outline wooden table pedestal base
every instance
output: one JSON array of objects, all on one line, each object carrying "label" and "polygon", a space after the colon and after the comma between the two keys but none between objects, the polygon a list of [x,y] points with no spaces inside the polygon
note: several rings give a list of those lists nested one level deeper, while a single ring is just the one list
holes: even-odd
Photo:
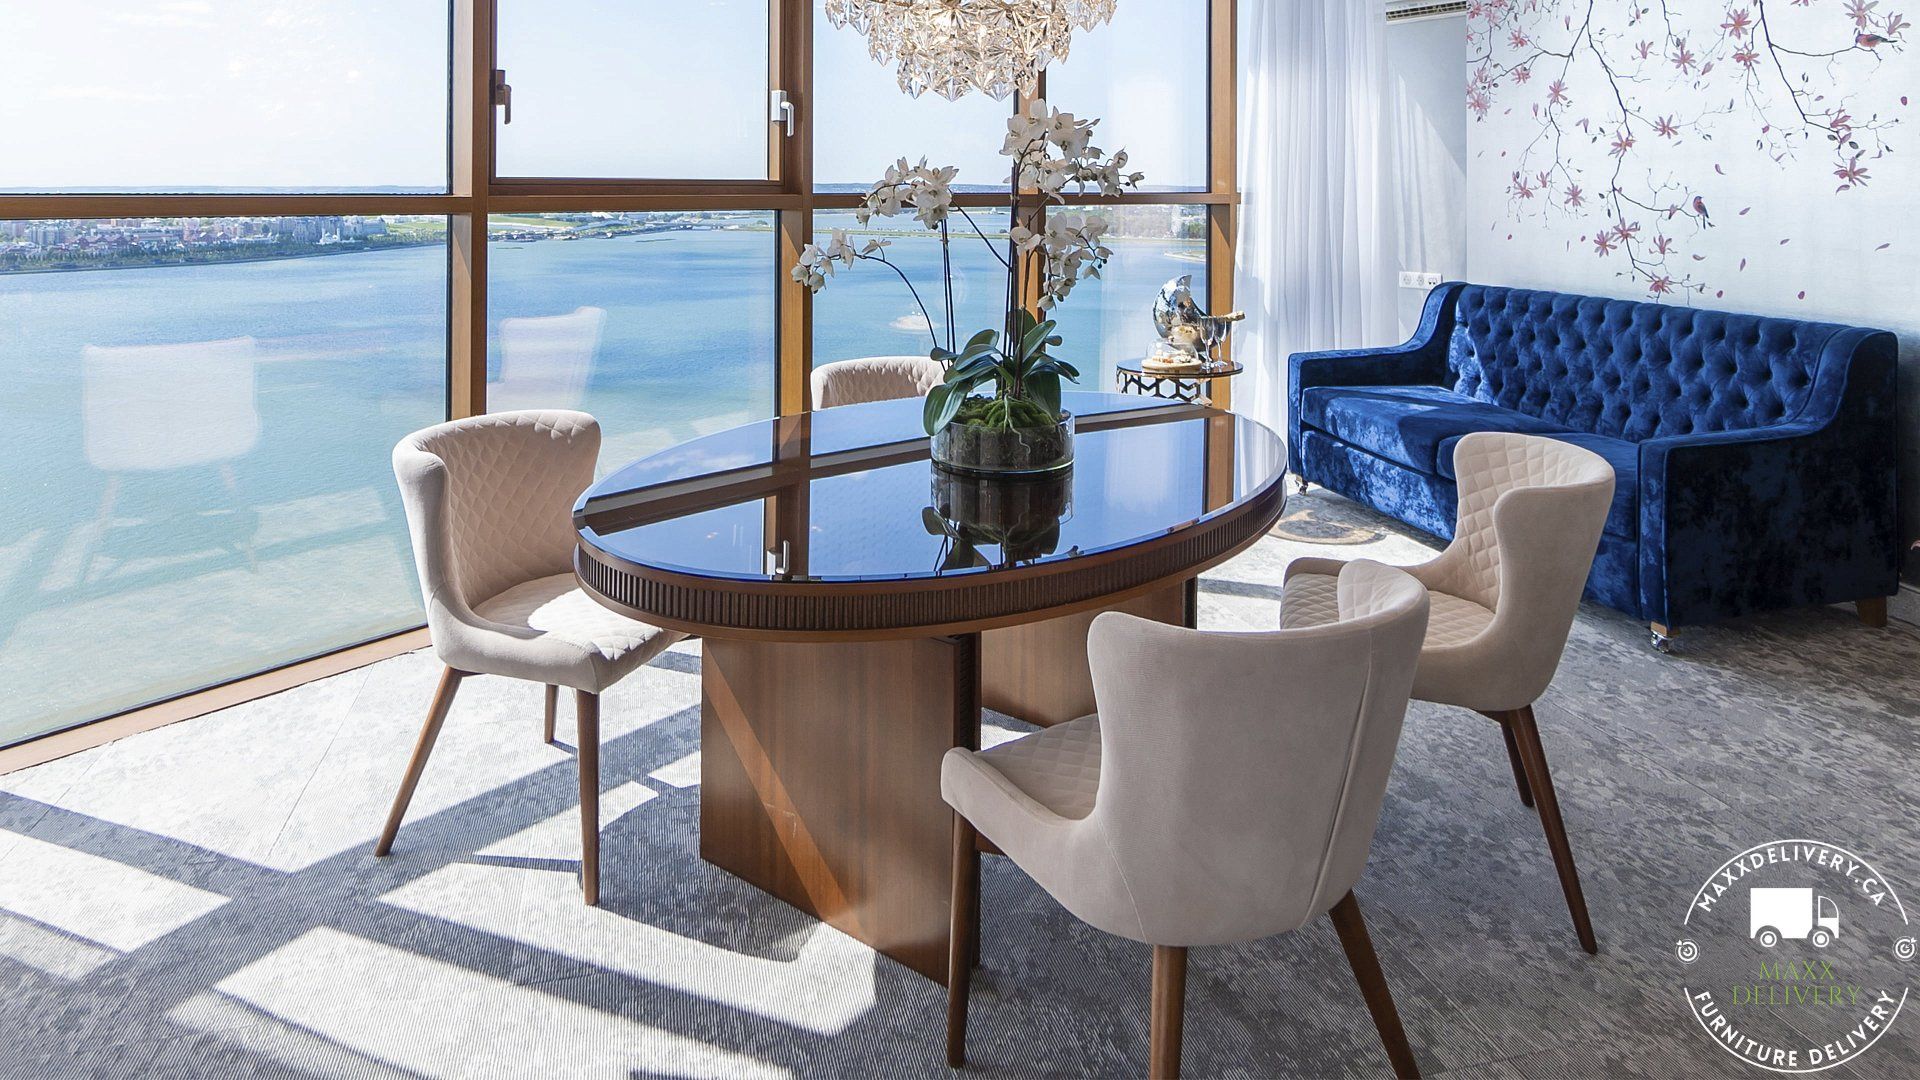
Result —
[{"label": "wooden table pedestal base", "polygon": [[[1083,614],[979,635],[867,642],[759,642],[709,638],[703,642],[701,856],[944,986],[948,959],[952,818],[938,788],[941,758],[950,747],[977,747],[982,703],[1037,723],[1054,723],[1093,711],[1084,640],[1092,616]],[[1151,619],[1191,623],[1192,589],[1185,583],[1114,605]]]}]

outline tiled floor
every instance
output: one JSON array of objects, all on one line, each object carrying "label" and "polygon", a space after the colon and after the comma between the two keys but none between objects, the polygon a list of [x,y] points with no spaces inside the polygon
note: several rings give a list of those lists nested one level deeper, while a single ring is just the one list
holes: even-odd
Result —
[{"label": "tiled floor", "polygon": [[[540,744],[538,687],[485,678],[465,686],[391,859],[368,853],[438,673],[430,654],[414,654],[0,779],[0,1076],[940,1076],[944,992],[704,864],[696,857],[698,650],[683,645],[607,697],[603,908],[584,909],[577,894],[574,773],[569,750]],[[1866,630],[1840,609],[1796,612],[1688,634],[1677,657],[1651,652],[1642,626],[1591,607],[1583,612],[1558,681],[1538,712],[1603,947],[1597,958],[1577,950],[1536,820],[1514,797],[1498,729],[1456,709],[1413,707],[1361,899],[1414,1045],[1428,1076],[1748,1075],[1695,1027],[1680,996],[1675,927],[1698,883],[1725,858],[1761,840],[1811,834],[1870,854],[1889,880],[1920,897],[1919,639],[1902,630]],[[987,860],[985,968],[976,979],[972,1072],[984,1075],[1136,1074],[1146,1059],[1147,950],[1078,925],[1003,860]],[[1189,986],[1189,1075],[1377,1075],[1387,1065],[1325,920],[1302,932],[1248,947],[1196,950]],[[1305,551],[1413,562],[1427,550],[1380,519],[1323,494],[1298,498],[1277,533],[1203,582],[1203,624],[1223,628],[1272,627],[1282,566]],[[1909,1076],[1920,1063],[1920,1022],[1906,1016],[1849,1073]]]}]

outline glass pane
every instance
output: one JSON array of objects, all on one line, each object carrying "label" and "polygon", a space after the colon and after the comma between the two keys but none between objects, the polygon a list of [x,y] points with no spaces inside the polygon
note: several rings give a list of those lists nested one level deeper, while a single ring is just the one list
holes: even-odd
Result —
[{"label": "glass pane", "polygon": [[1197,206],[1146,205],[1110,207],[1089,212],[1108,221],[1111,229],[1105,241],[1114,252],[1100,278],[1082,281],[1054,314],[1065,342],[1061,351],[1082,370],[1081,388],[1110,391],[1116,387],[1114,367],[1119,360],[1142,358],[1157,339],[1151,308],[1161,288],[1172,279],[1191,273],[1194,294],[1204,308],[1208,276],[1205,208]]},{"label": "glass pane", "polygon": [[526,408],[575,408],[595,414],[603,427],[602,473],[659,449],[773,414],[776,361],[774,218],[769,212],[680,212],[670,213],[507,215],[490,220],[488,406],[493,411]]},{"label": "glass pane", "polygon": [[450,6],[429,0],[313,0],[299,5],[261,4],[254,0],[101,4],[0,0],[0,161],[0,190],[39,192],[255,192],[446,191]]},{"label": "glass pane", "polygon": [[497,124],[497,174],[504,177],[714,179],[765,179],[769,174],[768,0],[710,0],[697,4],[652,0],[500,0],[498,11],[498,62],[512,88],[512,124]]},{"label": "glass pane", "polygon": [[0,506],[0,687],[0,745],[420,624],[417,580],[389,456],[395,441],[445,417],[447,257],[444,219],[268,219],[0,222],[0,459]]},{"label": "glass pane", "polygon": [[1129,169],[1146,173],[1142,190],[1204,190],[1207,184],[1209,21],[1207,0],[1160,0],[1154,3],[1121,3],[1111,23],[1074,36],[1068,58],[1047,70],[1047,95],[1052,105],[1083,117],[1100,118],[1094,142],[1109,152],[1124,148],[1130,155]]},{"label": "glass pane", "polygon": [[[892,269],[874,262],[861,262],[850,268],[842,267],[814,299],[814,355],[816,365],[848,358],[893,355],[926,355],[937,339],[945,345],[947,328],[939,236],[906,218],[875,219],[869,228],[861,228],[851,212],[816,213],[816,234],[824,239],[834,229],[847,229],[859,242],[873,236],[890,242],[883,254],[909,279],[925,305],[925,315],[911,290]],[[979,330],[999,326],[1005,310],[1007,274],[995,250],[1004,255],[1008,212],[973,210],[973,219],[994,244],[993,251],[956,214],[951,247],[955,286],[955,337],[962,342]]]},{"label": "glass pane", "polygon": [[814,35],[815,161],[816,189],[824,191],[864,191],[902,156],[915,163],[924,155],[932,165],[958,167],[955,186],[959,190],[1005,190],[1012,160],[999,155],[1013,103],[973,93],[954,103],[930,92],[914,100],[899,89],[894,69],[874,62],[868,52],[866,38],[850,27],[834,28],[823,13],[816,13]]}]

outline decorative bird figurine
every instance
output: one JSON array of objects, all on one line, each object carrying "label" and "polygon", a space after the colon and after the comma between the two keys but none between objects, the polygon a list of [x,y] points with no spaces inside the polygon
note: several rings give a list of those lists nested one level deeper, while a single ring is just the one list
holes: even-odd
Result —
[{"label": "decorative bird figurine", "polygon": [[1153,307],[1154,325],[1161,338],[1178,351],[1207,359],[1215,348],[1227,339],[1231,324],[1245,318],[1244,312],[1235,312],[1225,315],[1211,315],[1202,310],[1191,295],[1192,275],[1184,275],[1165,283]]},{"label": "decorative bird figurine", "polygon": [[1869,33],[1859,33],[1854,40],[1857,47],[1871,50],[1876,48],[1880,45],[1889,43],[1894,40],[1877,34]]},{"label": "decorative bird figurine", "polygon": [[1696,194],[1692,201],[1692,207],[1704,226],[1708,228],[1714,227],[1703,197]]}]

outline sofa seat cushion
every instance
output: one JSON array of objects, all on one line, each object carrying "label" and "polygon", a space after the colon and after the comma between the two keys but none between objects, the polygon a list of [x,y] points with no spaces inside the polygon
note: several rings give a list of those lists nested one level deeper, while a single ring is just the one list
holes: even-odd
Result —
[{"label": "sofa seat cushion", "polygon": [[1325,386],[1306,389],[1301,396],[1301,422],[1376,456],[1430,475],[1437,473],[1440,444],[1458,436],[1479,431],[1502,431],[1526,434],[1558,434],[1565,428],[1437,386],[1408,385],[1400,386]]},{"label": "sofa seat cushion", "polygon": [[[1639,443],[1587,433],[1551,433],[1549,437],[1587,449],[1599,455],[1613,467],[1616,479],[1614,492],[1604,529],[1609,534],[1629,540],[1637,538],[1639,521]],[[1445,440],[1439,451],[1439,475],[1457,483],[1453,454],[1460,437]]]}]

